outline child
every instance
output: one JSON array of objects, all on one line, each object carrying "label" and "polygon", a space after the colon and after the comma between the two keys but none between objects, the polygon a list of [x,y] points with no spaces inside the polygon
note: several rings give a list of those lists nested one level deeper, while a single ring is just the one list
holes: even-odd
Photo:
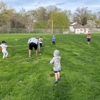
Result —
[{"label": "child", "polygon": [[[8,57],[8,53],[6,49],[8,46],[8,44],[7,46],[5,41],[1,41],[3,42],[0,44],[1,49],[2,47],[3,59],[4,59]],[[9,47],[11,47],[10,45]]]},{"label": "child", "polygon": [[54,56],[50,62],[50,64],[53,64],[54,65],[53,68],[55,74],[55,78],[54,82],[57,83],[60,78],[61,65],[60,61],[61,59],[62,58],[58,55],[60,54],[59,50],[55,50],[54,52]]},{"label": "child", "polygon": [[89,34],[88,32],[87,39],[87,44],[90,44],[91,36],[90,32]]},{"label": "child", "polygon": [[39,41],[40,47],[44,46],[42,44],[43,40],[42,36],[40,36]]},{"label": "child", "polygon": [[52,44],[55,45],[56,39],[56,38],[53,34],[52,40]]}]

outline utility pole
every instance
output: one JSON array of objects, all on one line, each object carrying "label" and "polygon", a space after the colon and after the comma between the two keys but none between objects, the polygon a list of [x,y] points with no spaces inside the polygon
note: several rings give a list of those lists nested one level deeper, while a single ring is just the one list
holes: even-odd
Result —
[{"label": "utility pole", "polygon": [[52,35],[53,33],[53,19],[52,21]]}]

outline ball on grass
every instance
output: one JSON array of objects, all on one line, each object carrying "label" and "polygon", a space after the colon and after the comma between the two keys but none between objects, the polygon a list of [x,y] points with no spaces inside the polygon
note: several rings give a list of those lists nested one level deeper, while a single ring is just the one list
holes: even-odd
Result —
[{"label": "ball on grass", "polygon": [[18,41],[18,39],[15,39],[15,41]]}]

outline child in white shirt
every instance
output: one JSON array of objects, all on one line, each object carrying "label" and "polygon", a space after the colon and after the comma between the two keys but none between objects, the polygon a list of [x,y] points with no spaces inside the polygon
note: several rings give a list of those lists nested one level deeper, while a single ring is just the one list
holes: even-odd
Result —
[{"label": "child in white shirt", "polygon": [[40,36],[39,41],[40,47],[42,47],[43,46],[42,41],[43,43],[43,39],[42,36]]},{"label": "child in white shirt", "polygon": [[[8,53],[6,49],[8,46],[8,44],[7,46],[5,41],[1,41],[3,42],[0,44],[1,49],[2,47],[3,59],[4,59],[8,57]],[[11,47],[10,45],[9,47]]]}]

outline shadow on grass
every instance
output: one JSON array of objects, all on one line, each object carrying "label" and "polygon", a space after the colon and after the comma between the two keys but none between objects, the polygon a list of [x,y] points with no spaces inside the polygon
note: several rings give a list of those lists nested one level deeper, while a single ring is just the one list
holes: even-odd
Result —
[{"label": "shadow on grass", "polygon": [[[54,100],[71,100],[70,95],[70,86],[67,81],[64,74],[61,74],[60,81],[59,79],[58,83],[55,84],[55,82],[53,88],[54,96]],[[54,77],[54,73],[52,73],[51,72],[50,77]]]},{"label": "shadow on grass", "polygon": [[70,95],[70,86],[67,81],[64,74],[62,74],[60,80],[61,81],[57,81],[59,82],[54,86],[54,98],[55,96],[54,100],[71,100]]},{"label": "shadow on grass", "polygon": [[50,77],[54,77],[54,73],[52,73],[51,72]]}]

